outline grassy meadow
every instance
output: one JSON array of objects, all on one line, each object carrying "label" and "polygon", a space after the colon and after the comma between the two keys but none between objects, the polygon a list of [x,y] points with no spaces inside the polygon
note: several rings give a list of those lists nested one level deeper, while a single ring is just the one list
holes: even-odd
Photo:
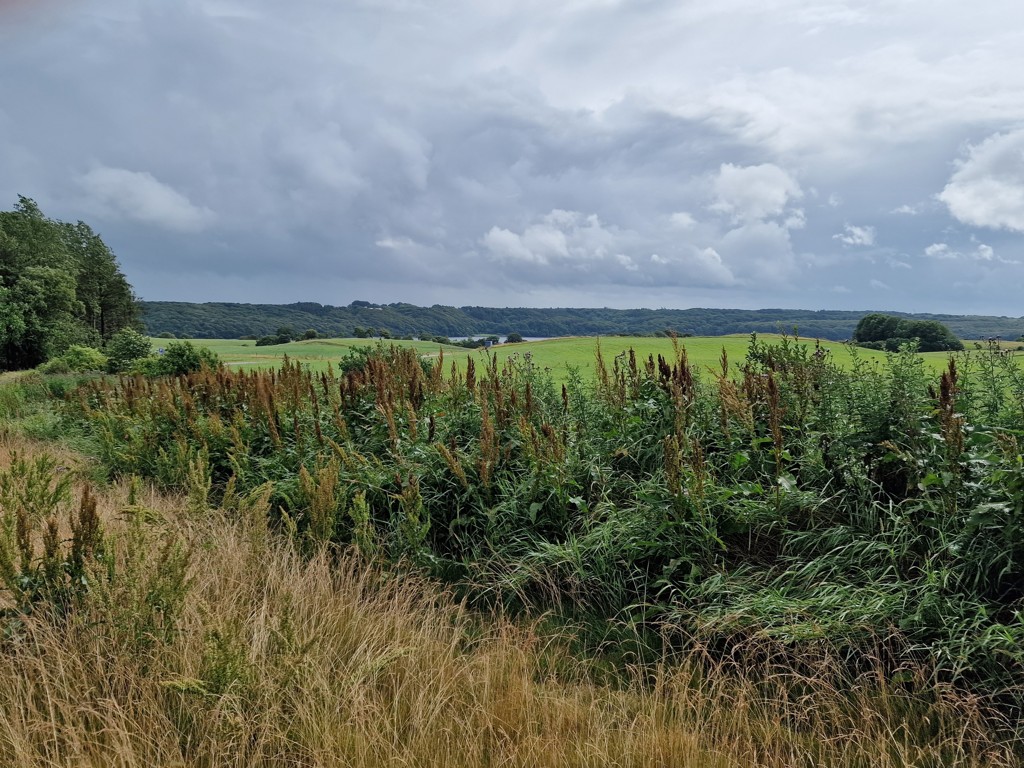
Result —
[{"label": "grassy meadow", "polygon": [[[530,354],[535,365],[550,370],[557,381],[565,381],[569,368],[577,369],[586,380],[594,375],[595,351],[599,343],[605,359],[612,360],[632,348],[639,358],[661,355],[668,358],[674,355],[671,338],[612,336],[608,337],[569,337],[496,346],[487,351],[416,341],[387,340],[383,343],[416,350],[420,354],[436,359],[442,352],[446,361],[455,361],[463,371],[466,359],[473,358],[479,367],[491,353],[502,363],[510,357]],[[255,347],[255,342],[224,339],[199,339],[192,343],[212,349],[230,367],[240,369],[269,369],[279,366],[284,355],[321,373],[353,349],[376,345],[377,341],[368,339],[319,339],[266,347]],[[742,360],[747,353],[750,335],[729,335],[725,336],[681,338],[678,343],[686,350],[690,364],[700,371],[719,370],[723,349],[732,361]],[[859,348],[852,351],[848,345],[838,342],[804,339],[800,342],[812,349],[818,344],[829,353],[837,365],[849,368],[855,355],[862,360],[882,364],[887,359],[884,352]],[[938,373],[946,366],[949,353],[935,352],[920,355],[928,369]],[[1000,347],[1024,364],[1024,352],[1019,351],[1020,343],[1003,342]],[[782,337],[772,334],[758,336],[765,341],[777,341]],[[158,347],[163,340],[154,338],[154,346]],[[968,342],[969,351],[976,351],[972,343]]]}]

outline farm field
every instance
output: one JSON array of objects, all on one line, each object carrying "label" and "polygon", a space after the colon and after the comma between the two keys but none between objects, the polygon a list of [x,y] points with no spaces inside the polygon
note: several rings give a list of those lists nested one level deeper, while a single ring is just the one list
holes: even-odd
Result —
[{"label": "farm field", "polygon": [[[522,356],[529,353],[534,364],[550,370],[556,381],[564,381],[570,368],[577,368],[586,380],[593,371],[596,347],[600,343],[603,356],[610,367],[615,357],[633,348],[639,359],[660,354],[668,358],[673,356],[672,342],[669,338],[612,336],[608,337],[570,337],[496,346],[492,350],[500,362],[514,355]],[[345,339],[322,339],[265,347],[256,347],[255,342],[228,339],[194,340],[194,344],[209,348],[231,367],[237,369],[265,369],[278,367],[286,354],[291,360],[308,365],[315,371],[321,371],[336,363],[353,349],[376,345],[376,340],[349,338]],[[686,350],[690,364],[700,371],[719,370],[723,348],[733,363],[745,358],[750,339],[746,333],[725,336],[679,338],[679,344]],[[480,365],[488,351],[416,341],[387,340],[383,343],[415,349],[421,355],[437,356],[443,351],[446,361],[461,362],[471,356]],[[821,341],[820,346],[829,351],[838,365],[845,368],[850,366],[854,354],[862,360],[884,362],[886,353],[865,349],[854,350],[841,342]],[[934,352],[921,354],[928,369],[938,373],[947,366],[948,353]],[[1024,360],[1024,353],[1016,351],[1019,343],[1003,343],[1001,348],[1014,353],[1019,363]],[[762,341],[774,343],[782,339],[777,334],[758,335]],[[801,343],[813,347],[816,342],[812,339],[800,339]],[[154,345],[159,346],[164,340],[154,339]]]}]

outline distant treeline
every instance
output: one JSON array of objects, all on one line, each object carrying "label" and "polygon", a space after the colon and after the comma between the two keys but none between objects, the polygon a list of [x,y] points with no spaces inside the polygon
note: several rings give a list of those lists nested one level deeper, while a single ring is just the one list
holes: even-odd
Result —
[{"label": "distant treeline", "polygon": [[[171,333],[178,337],[213,338],[263,337],[286,325],[301,332],[312,328],[319,336],[350,337],[369,330],[372,336],[385,330],[394,336],[419,335],[463,336],[473,334],[504,334],[513,332],[528,336],[611,335],[619,334],[646,335],[671,332],[701,336],[757,332],[798,331],[802,337],[836,340],[850,339],[858,322],[868,311],[818,311],[783,309],[744,310],[695,308],[691,309],[506,308],[433,306],[424,307],[403,303],[380,305],[358,300],[343,308],[306,302],[283,305],[223,303],[141,302],[142,318],[150,334]],[[942,321],[958,338],[983,339],[997,336],[1014,340],[1024,335],[1024,318],[966,315],[893,313],[910,319]]]}]

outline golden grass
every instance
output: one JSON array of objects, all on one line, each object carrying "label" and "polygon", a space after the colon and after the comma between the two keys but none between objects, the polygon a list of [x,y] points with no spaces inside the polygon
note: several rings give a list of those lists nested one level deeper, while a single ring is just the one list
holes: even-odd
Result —
[{"label": "golden grass", "polygon": [[[136,498],[131,514],[144,515],[149,542],[143,573],[160,568],[160,541],[178,537],[191,547],[190,583],[176,634],[160,642],[134,636],[123,623],[144,595],[128,586],[105,603],[99,594],[62,626],[37,616],[24,619],[0,644],[0,766],[488,766],[1000,766],[1016,764],[1013,755],[990,736],[976,701],[949,693],[914,697],[894,690],[874,676],[846,688],[823,676],[780,667],[750,680],[706,655],[627,672],[619,685],[597,683],[586,662],[566,652],[567,638],[498,617],[475,616],[440,589],[417,577],[370,567],[347,555],[300,556],[288,542],[267,532],[258,498],[232,512],[188,513],[186,501],[146,492]],[[101,492],[99,512],[111,534],[125,529],[129,489],[118,485]],[[14,448],[24,453],[55,450],[12,437],[0,443],[0,465]]]}]

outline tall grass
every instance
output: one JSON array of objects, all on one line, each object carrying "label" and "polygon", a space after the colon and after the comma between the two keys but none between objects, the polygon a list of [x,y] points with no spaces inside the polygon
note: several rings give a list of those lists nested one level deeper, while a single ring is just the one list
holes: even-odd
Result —
[{"label": "tall grass", "polygon": [[[304,551],[298,541],[269,533],[266,491],[234,500],[230,509],[198,509],[193,498],[166,496],[130,480],[95,495],[101,540],[114,543],[88,556],[97,567],[72,611],[9,610],[5,619],[18,625],[0,640],[0,763],[21,766],[474,766],[524,765],[537,766],[1000,766],[1016,764],[1013,753],[992,736],[982,704],[947,687],[920,688],[912,676],[893,684],[879,665],[849,677],[826,651],[796,659],[762,648],[734,660],[700,645],[655,664],[626,666],[613,681],[602,682],[591,660],[570,653],[571,634],[542,629],[542,624],[481,617],[432,580],[377,567],[326,546]],[[51,507],[38,512],[60,517],[85,494],[73,456],[41,457],[39,445],[9,440],[0,444],[0,466],[8,486],[27,492],[30,472],[17,466],[68,466],[72,483],[53,477]],[[155,604],[177,606],[140,632],[139,616],[153,616]],[[0,508],[5,519],[18,509]]]},{"label": "tall grass", "polygon": [[346,547],[438,577],[475,605],[553,611],[591,627],[614,619],[653,637],[682,638],[731,654],[769,642],[797,657],[829,646],[852,672],[876,661],[890,677],[926,668],[935,684],[953,683],[1019,712],[1024,671],[1024,525],[1024,474],[1019,443],[1024,430],[1023,391],[1015,364],[997,351],[983,350],[953,359],[940,378],[927,371],[912,350],[890,355],[884,365],[856,357],[849,371],[834,364],[828,352],[787,338],[769,345],[754,337],[741,361],[723,355],[716,375],[699,375],[680,343],[671,358],[640,358],[630,350],[607,361],[598,350],[593,382],[576,375],[558,387],[525,355],[461,368],[402,349],[383,349],[347,375],[315,374],[287,361],[279,371],[236,373],[220,370],[177,379],[98,380],[69,395],[66,424],[90,430],[112,475],[150,477],[164,489],[186,489],[195,509],[211,502],[231,509],[252,493],[268,496],[270,523],[313,554],[326,544]]}]

